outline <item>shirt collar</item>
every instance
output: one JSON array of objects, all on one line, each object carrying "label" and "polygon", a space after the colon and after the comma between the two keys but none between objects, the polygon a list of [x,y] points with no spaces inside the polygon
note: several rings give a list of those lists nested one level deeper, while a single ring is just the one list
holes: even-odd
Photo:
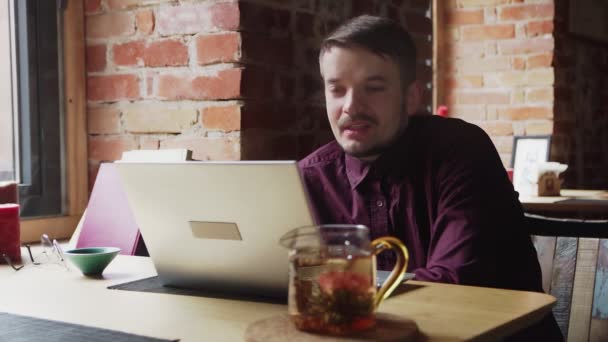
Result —
[{"label": "shirt collar", "polygon": [[411,137],[409,126],[407,130],[382,154],[375,160],[371,162],[364,161],[345,153],[345,166],[348,179],[351,186],[352,191],[370,174],[372,167],[377,174],[381,174],[388,175],[392,173],[402,171],[407,163],[408,155],[407,150],[408,144],[407,140]]},{"label": "shirt collar", "polygon": [[345,153],[345,165],[347,177],[349,181],[352,191],[365,179],[369,172],[372,164],[372,162],[367,162],[357,158]]}]

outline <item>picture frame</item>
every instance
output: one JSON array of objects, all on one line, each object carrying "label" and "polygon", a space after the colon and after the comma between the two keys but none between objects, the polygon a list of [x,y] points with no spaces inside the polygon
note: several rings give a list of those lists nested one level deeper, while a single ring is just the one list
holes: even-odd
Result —
[{"label": "picture frame", "polygon": [[569,6],[568,31],[573,35],[599,43],[608,44],[608,2],[604,0],[571,0]]},{"label": "picture frame", "polygon": [[513,169],[513,180],[514,188],[521,193],[524,189],[528,189],[536,180],[529,179],[529,175],[531,174],[537,163],[549,161],[551,142],[551,135],[537,135],[535,136],[514,136],[512,157],[511,162],[511,166]]}]

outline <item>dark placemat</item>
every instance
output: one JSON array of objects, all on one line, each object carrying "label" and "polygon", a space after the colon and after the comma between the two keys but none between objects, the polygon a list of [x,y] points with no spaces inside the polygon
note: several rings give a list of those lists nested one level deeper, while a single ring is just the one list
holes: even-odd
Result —
[{"label": "dark placemat", "polygon": [[218,292],[202,289],[193,289],[176,287],[163,285],[157,275],[153,277],[146,278],[130,282],[109,286],[108,289],[113,289],[131,291],[146,292],[201,297],[217,298],[238,300],[259,302],[279,304],[287,304],[287,297],[271,297],[243,294],[231,294],[222,292]]},{"label": "dark placemat", "polygon": [[39,341],[50,342],[79,342],[83,341],[94,342],[104,342],[108,341],[119,342],[127,342],[180,341],[154,338],[131,334],[112,330],[97,328],[69,323],[0,312],[0,341],[23,342],[35,342]]}]

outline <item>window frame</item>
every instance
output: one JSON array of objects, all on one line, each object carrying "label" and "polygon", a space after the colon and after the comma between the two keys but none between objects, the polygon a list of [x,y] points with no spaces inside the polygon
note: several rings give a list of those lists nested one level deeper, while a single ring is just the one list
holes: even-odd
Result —
[{"label": "window frame", "polygon": [[18,135],[16,155],[19,160],[15,173],[19,182],[19,197],[22,217],[45,216],[54,216],[63,214],[62,136],[61,79],[60,75],[62,66],[59,62],[60,54],[57,48],[61,42],[58,28],[61,22],[60,16],[47,15],[50,13],[56,13],[59,9],[56,1],[13,1],[11,7],[16,31],[14,35],[15,49],[14,57],[18,94],[14,107],[17,108]]},{"label": "window frame", "polygon": [[86,120],[86,89],[84,17],[84,1],[63,1],[64,7],[61,44],[63,67],[61,78],[63,78],[63,91],[59,93],[63,100],[64,118],[63,122],[64,160],[63,166],[65,170],[65,185],[66,202],[63,216],[35,218],[22,218],[21,223],[21,242],[38,241],[43,232],[58,239],[71,237],[86,207],[88,196],[88,174]]}]

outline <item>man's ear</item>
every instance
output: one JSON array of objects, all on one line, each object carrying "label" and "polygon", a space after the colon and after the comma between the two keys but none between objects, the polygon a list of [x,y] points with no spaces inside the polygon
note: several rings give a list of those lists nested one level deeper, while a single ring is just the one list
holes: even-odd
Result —
[{"label": "man's ear", "polygon": [[421,81],[415,80],[406,88],[406,110],[408,115],[416,114],[420,108],[422,101],[424,91],[424,87]]}]

